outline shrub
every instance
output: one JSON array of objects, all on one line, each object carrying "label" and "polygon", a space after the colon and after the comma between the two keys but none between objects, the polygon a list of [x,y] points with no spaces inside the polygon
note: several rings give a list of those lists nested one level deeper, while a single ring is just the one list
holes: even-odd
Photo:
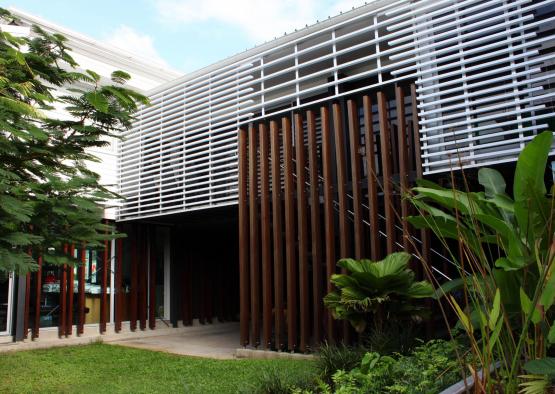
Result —
[{"label": "shrub", "polygon": [[325,343],[320,347],[318,356],[317,367],[319,374],[319,376],[324,382],[331,383],[332,375],[338,370],[344,370],[349,371],[358,366],[365,352],[365,350],[361,348],[350,347],[342,343],[338,345],[332,345]]},{"label": "shrub", "polygon": [[[383,356],[375,352],[367,352],[357,367],[351,370],[339,369],[332,375],[332,384],[320,384],[316,391],[326,394],[377,393],[411,394],[432,393],[437,393],[461,379],[461,370],[457,352],[459,345],[454,342],[439,340],[433,340],[417,347],[407,356],[398,355],[388,356]],[[293,391],[299,393],[308,393],[307,389]]]}]

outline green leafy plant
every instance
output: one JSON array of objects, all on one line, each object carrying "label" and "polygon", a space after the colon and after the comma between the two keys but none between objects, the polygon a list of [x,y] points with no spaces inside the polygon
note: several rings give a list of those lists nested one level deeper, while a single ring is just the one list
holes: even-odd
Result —
[{"label": "green leafy plant", "polygon": [[[434,340],[416,347],[409,355],[381,355],[375,352],[367,352],[363,357],[357,367],[350,370],[341,369],[335,372],[330,384],[321,384],[316,388],[317,392],[342,394],[361,393],[403,393],[408,394],[437,393],[459,380],[462,375],[459,361],[457,359],[457,353],[461,351],[460,345],[452,341]],[[305,389],[297,392],[306,393],[311,391]]]},{"label": "green leafy plant", "polygon": [[[101,247],[103,240],[113,238],[114,227],[102,223],[103,204],[118,196],[99,183],[99,175],[89,170],[87,162],[99,161],[89,150],[107,145],[110,137],[119,138],[122,131],[130,128],[134,112],[139,104],[148,104],[147,98],[124,85],[131,76],[119,70],[112,73],[110,82],[102,80],[95,71],[78,72],[78,65],[71,56],[65,37],[59,34],[51,34],[34,25],[31,37],[15,37],[4,31],[0,31],[0,271],[24,273],[37,267],[32,256],[43,255],[45,263],[60,264],[76,262],[64,254],[63,244],[86,245],[90,247]],[[7,10],[0,8],[0,19],[7,24],[18,22]],[[53,109],[71,115],[60,117]],[[60,94],[62,88],[70,93]]]},{"label": "green leafy plant", "polygon": [[361,333],[365,331],[369,322],[373,323],[375,329],[381,332],[386,321],[415,320],[421,319],[426,310],[422,306],[415,304],[415,300],[433,296],[433,287],[428,281],[415,281],[415,274],[408,266],[411,256],[406,253],[401,252],[391,254],[381,261],[375,262],[368,260],[342,259],[337,264],[349,273],[343,274],[335,274],[330,278],[336,289],[324,297],[324,303],[336,319],[349,321],[357,332]]},{"label": "green leafy plant", "polygon": [[[553,303],[555,299],[555,277],[554,273],[555,245],[553,237],[554,202],[553,195],[548,195],[544,179],[548,155],[552,145],[552,132],[544,132],[533,139],[520,154],[514,176],[512,198],[506,191],[506,182],[497,170],[485,168],[478,171],[478,180],[485,190],[481,192],[470,192],[463,174],[463,181],[467,191],[457,190],[453,174],[451,190],[428,181],[420,181],[410,198],[420,214],[408,219],[417,228],[431,229],[450,253],[450,258],[458,269],[460,278],[443,284],[437,292],[438,298],[447,294],[446,300],[459,319],[458,325],[469,339],[475,362],[469,369],[475,372],[480,365],[487,366],[499,363],[499,368],[492,373],[486,367],[476,386],[487,392],[494,392],[500,385],[508,392],[516,392],[520,374],[527,361],[545,358],[553,342]],[[528,375],[522,389],[530,388]],[[452,295],[454,291],[460,292],[459,298]]]},{"label": "green leafy plant", "polygon": [[323,381],[330,383],[332,375],[338,370],[345,370],[349,371],[359,365],[361,358],[365,355],[365,350],[360,347],[354,347],[348,346],[343,343],[336,345],[325,343],[319,348],[316,366],[320,377]]}]

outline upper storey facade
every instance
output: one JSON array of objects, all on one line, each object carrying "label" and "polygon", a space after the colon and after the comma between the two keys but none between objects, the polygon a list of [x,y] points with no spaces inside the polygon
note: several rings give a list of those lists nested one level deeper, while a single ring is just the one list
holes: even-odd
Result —
[{"label": "upper storey facade", "polygon": [[[120,193],[127,199],[119,211],[119,220],[156,216],[237,203],[237,130],[249,123],[293,113],[302,108],[317,106],[372,91],[392,89],[394,85],[415,84],[419,125],[420,157],[424,174],[446,172],[453,168],[482,166],[514,161],[522,148],[537,132],[548,128],[553,117],[555,70],[555,0],[422,0],[418,1],[377,1],[262,45],[159,87],[150,92],[151,105],[140,109],[135,125],[120,148],[119,181]],[[393,118],[395,109],[391,105],[390,111]]]}]

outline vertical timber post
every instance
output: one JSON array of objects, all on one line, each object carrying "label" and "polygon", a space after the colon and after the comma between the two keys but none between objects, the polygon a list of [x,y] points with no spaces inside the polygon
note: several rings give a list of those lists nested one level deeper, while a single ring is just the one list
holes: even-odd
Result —
[{"label": "vertical timber post", "polygon": [[318,150],[316,124],[315,115],[312,110],[307,110],[308,147],[309,172],[310,194],[310,202],[312,261],[312,269],[313,295],[312,299],[313,307],[313,339],[315,344],[320,343],[322,327],[322,305],[323,301],[322,286],[322,246],[321,237],[319,181],[318,164]]},{"label": "vertical timber post", "polygon": [[248,168],[247,145],[247,131],[239,128],[238,133],[239,144],[238,148],[239,172],[238,176],[239,180],[239,254],[240,288],[240,342],[242,346],[247,346],[249,342],[249,255],[248,250],[249,246],[248,233],[249,229],[247,191]]},{"label": "vertical timber post", "polygon": [[[321,114],[322,146],[322,161],[324,184],[324,216],[325,238],[326,268],[326,275],[327,293],[333,291],[333,286],[330,281],[331,277],[335,272],[336,257],[335,246],[335,235],[334,212],[333,202],[334,200],[332,168],[333,162],[331,143],[331,135],[329,125],[329,111],[327,107],[321,107]],[[335,343],[335,326],[332,314],[328,311],[326,312],[327,338],[329,343]]]},{"label": "vertical timber post", "polygon": [[285,200],[285,228],[286,270],[287,282],[286,286],[287,290],[287,315],[288,349],[293,352],[297,346],[297,286],[295,240],[295,190],[293,178],[293,143],[291,125],[291,120],[287,117],[283,117],[282,122],[284,157]]},{"label": "vertical timber post", "polygon": [[249,229],[250,253],[250,268],[251,300],[251,324],[252,328],[251,337],[251,344],[257,348],[260,343],[260,269],[259,236],[258,193],[258,144],[257,131],[255,126],[251,124],[249,127],[249,200],[250,225]]},{"label": "vertical timber post", "polygon": [[260,186],[261,192],[261,246],[262,268],[262,284],[263,292],[262,296],[263,304],[263,347],[268,350],[271,346],[272,322],[272,265],[271,242],[270,205],[269,153],[268,131],[265,123],[260,123],[259,127],[260,161],[260,176],[261,182]]},{"label": "vertical timber post", "polygon": [[282,228],[281,176],[280,155],[280,142],[279,127],[276,121],[270,121],[271,162],[272,190],[272,205],[273,213],[272,217],[273,237],[273,252],[274,274],[274,298],[275,320],[275,347],[280,351],[284,346],[283,282],[283,251]]},{"label": "vertical timber post", "polygon": [[298,113],[294,115],[296,143],[296,155],[297,207],[298,240],[299,272],[300,321],[300,335],[299,348],[301,352],[306,352],[309,338],[309,329],[310,317],[309,310],[308,255],[308,228],[306,190],[305,150],[303,120],[301,115]]},{"label": "vertical timber post", "polygon": [[377,92],[380,133],[382,172],[382,176],[384,196],[384,205],[386,226],[387,246],[387,254],[392,254],[395,250],[395,218],[393,209],[392,190],[391,178],[390,141],[390,134],[388,122],[387,105],[387,99],[385,95],[382,91]]}]

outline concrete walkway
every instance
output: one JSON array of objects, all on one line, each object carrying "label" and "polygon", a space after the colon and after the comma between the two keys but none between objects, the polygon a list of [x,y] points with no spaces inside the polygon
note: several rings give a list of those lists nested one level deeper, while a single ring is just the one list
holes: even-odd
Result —
[{"label": "concrete walkway", "polygon": [[204,357],[219,359],[231,359],[235,358],[235,353],[239,345],[239,323],[222,323],[220,324],[208,324],[201,326],[191,327],[190,330],[157,336],[153,336],[141,338],[129,338],[118,340],[114,340],[107,343],[136,348],[173,353],[174,354]]}]

